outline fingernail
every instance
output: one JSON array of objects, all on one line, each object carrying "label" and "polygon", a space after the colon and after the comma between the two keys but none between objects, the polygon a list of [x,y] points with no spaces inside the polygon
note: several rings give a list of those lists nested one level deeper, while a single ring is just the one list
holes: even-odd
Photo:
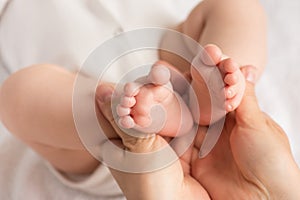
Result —
[{"label": "fingernail", "polygon": [[255,74],[253,72],[249,71],[246,73],[246,80],[252,83],[255,83]]},{"label": "fingernail", "polygon": [[107,91],[107,92],[103,94],[99,97],[98,96],[98,101],[102,102],[100,103],[105,103],[111,101],[112,93],[114,92],[110,91]]},{"label": "fingernail", "polygon": [[204,156],[203,151],[200,150],[199,153],[199,155],[198,155],[201,160]]}]

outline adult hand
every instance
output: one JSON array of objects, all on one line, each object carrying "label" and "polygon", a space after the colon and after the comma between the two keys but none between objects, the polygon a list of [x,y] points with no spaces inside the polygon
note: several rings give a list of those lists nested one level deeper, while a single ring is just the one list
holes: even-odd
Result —
[{"label": "adult hand", "polygon": [[[127,199],[141,199],[145,200],[170,199],[209,200],[209,196],[200,184],[190,174],[190,156],[192,152],[190,148],[181,158],[179,158],[170,164],[152,172],[142,173],[135,173],[125,172],[115,169],[110,169],[114,177],[118,183]],[[168,154],[165,154],[166,157],[153,157],[153,162],[159,162],[169,157],[177,156],[168,144],[166,139],[156,134],[146,138],[139,138],[133,137],[125,133],[119,128],[114,119],[111,109],[111,95],[113,88],[106,85],[100,85],[97,90],[98,104],[100,109],[105,117],[114,129],[109,135],[113,136],[115,131],[119,137],[108,137],[117,145],[122,149],[126,149],[127,150],[118,155],[113,155],[117,152],[110,152],[112,157],[115,156],[119,159],[120,165],[128,159],[126,151],[129,151],[135,153],[147,154],[158,150],[162,148],[169,148]],[[135,162],[132,162],[133,167],[139,163]],[[145,165],[147,163],[141,163]]]},{"label": "adult hand", "polygon": [[[205,131],[202,126],[199,130],[194,147],[188,150],[185,155],[171,165],[163,169],[150,173],[139,174],[127,173],[121,171],[111,170],[114,176],[128,199],[210,199],[207,193],[214,199],[300,199],[297,186],[300,184],[300,177],[299,170],[291,154],[290,147],[286,136],[282,129],[269,117],[260,111],[254,93],[254,87],[251,83],[247,83],[247,88],[244,99],[235,113],[228,115],[221,137],[213,150],[208,156],[203,159],[198,159],[198,153]],[[164,138],[157,135],[144,139],[138,139],[127,135],[122,132],[115,123],[111,113],[110,107],[107,101],[102,101],[99,104],[104,115],[112,125],[114,129],[121,138],[115,141],[120,145],[124,145],[129,151],[144,153],[151,152],[162,147],[167,144]]]},{"label": "adult hand", "polygon": [[[293,200],[300,199],[300,190],[299,192],[300,178],[299,169],[292,156],[289,143],[287,137],[284,132],[277,123],[273,121],[270,117],[261,111],[256,100],[253,83],[248,82],[244,97],[240,105],[234,113],[229,114],[226,120],[224,129],[218,142],[210,154],[206,157],[202,159],[198,159],[198,150],[201,144],[201,139],[196,139],[195,146],[195,151],[192,158],[192,176],[196,178],[207,191],[210,195],[212,199],[289,199]],[[254,82],[254,76],[250,73],[246,73],[249,80]],[[201,133],[197,134],[200,138]]]}]

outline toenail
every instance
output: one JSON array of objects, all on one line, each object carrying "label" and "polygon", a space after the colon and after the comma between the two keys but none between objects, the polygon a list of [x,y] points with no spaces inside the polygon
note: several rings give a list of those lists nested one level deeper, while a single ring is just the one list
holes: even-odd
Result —
[{"label": "toenail", "polygon": [[132,128],[134,125],[134,123],[132,119],[128,117],[122,117],[124,118],[120,118],[118,121],[118,123],[121,127],[126,128]]},{"label": "toenail", "polygon": [[232,95],[232,91],[230,90],[229,89],[227,93],[228,97],[231,97]]},{"label": "toenail", "polygon": [[103,103],[106,103],[110,101],[112,96],[113,91],[112,93],[112,91],[109,91],[105,93],[97,99],[99,100],[99,101]]},{"label": "toenail", "polygon": [[125,122],[128,127],[128,128],[132,128],[134,126],[134,122],[132,118],[128,117],[127,117],[125,121]]},{"label": "toenail", "polygon": [[228,105],[227,107],[228,111],[230,111],[234,108],[233,107],[232,105]]}]

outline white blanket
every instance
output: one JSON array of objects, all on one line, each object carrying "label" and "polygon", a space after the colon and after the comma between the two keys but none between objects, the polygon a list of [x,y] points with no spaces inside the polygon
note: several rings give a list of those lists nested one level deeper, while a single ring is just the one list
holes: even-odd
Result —
[{"label": "white blanket", "polygon": [[260,104],[263,110],[270,115],[283,127],[289,137],[293,152],[299,166],[300,164],[300,136],[299,132],[300,128],[300,90],[299,86],[300,72],[300,24],[298,20],[300,17],[300,1],[293,0],[284,2],[279,0],[270,1],[266,0],[261,0],[267,12],[269,23],[269,35],[268,39],[269,43],[269,55],[267,68],[259,84],[258,85],[257,92]]}]

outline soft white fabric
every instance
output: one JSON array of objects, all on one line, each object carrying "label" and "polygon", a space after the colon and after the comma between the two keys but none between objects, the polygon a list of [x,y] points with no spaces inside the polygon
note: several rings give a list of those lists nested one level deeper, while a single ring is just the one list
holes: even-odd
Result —
[{"label": "soft white fabric", "polygon": [[292,148],[293,153],[299,166],[300,166],[300,136],[299,132],[300,128],[300,95],[299,90],[300,66],[300,24],[297,19],[300,19],[300,1],[287,1],[283,2],[279,0],[271,1],[265,0],[261,0],[268,17],[268,24],[269,32],[268,36],[269,48],[269,55],[267,67],[259,84],[258,85],[257,92],[260,104],[263,110],[270,115],[283,127],[289,138]]},{"label": "soft white fabric", "polygon": [[[87,0],[83,1],[77,0],[49,0],[45,1],[35,0],[16,0],[0,1],[0,8],[5,8],[1,14],[0,27],[0,84],[8,74],[35,63],[51,63],[63,66],[72,71],[76,71],[90,52],[105,40],[120,32],[141,27],[172,27],[182,21],[199,0],[150,0]],[[106,167],[101,166],[89,177],[67,177],[57,172],[37,155],[19,141],[7,134],[5,129],[0,125],[0,199],[10,200],[25,199],[37,200],[50,199],[123,199],[121,192]],[[152,62],[155,57],[152,51],[146,59]],[[117,74],[111,73],[110,81],[114,79]],[[139,57],[142,53],[138,53],[131,58]],[[6,2],[10,3],[5,7]]]},{"label": "soft white fabric", "polygon": [[[101,167],[90,177],[81,181],[70,181],[60,175],[57,172],[53,173],[46,164],[46,162],[19,141],[8,134],[0,135],[0,148],[1,146],[0,157],[1,161],[0,168],[0,172],[1,176],[0,181],[0,198],[4,200],[16,200],[20,199],[41,200],[45,199],[62,200],[67,200],[71,199],[78,200],[114,199],[115,200],[124,199],[120,192],[115,187],[113,180],[108,172],[108,168]],[[99,188],[98,195],[93,195],[94,192]],[[1,134],[3,134],[3,130],[2,130]]]},{"label": "soft white fabric", "polygon": [[6,6],[9,1],[7,0],[1,0],[0,3],[0,17],[2,13]]}]

